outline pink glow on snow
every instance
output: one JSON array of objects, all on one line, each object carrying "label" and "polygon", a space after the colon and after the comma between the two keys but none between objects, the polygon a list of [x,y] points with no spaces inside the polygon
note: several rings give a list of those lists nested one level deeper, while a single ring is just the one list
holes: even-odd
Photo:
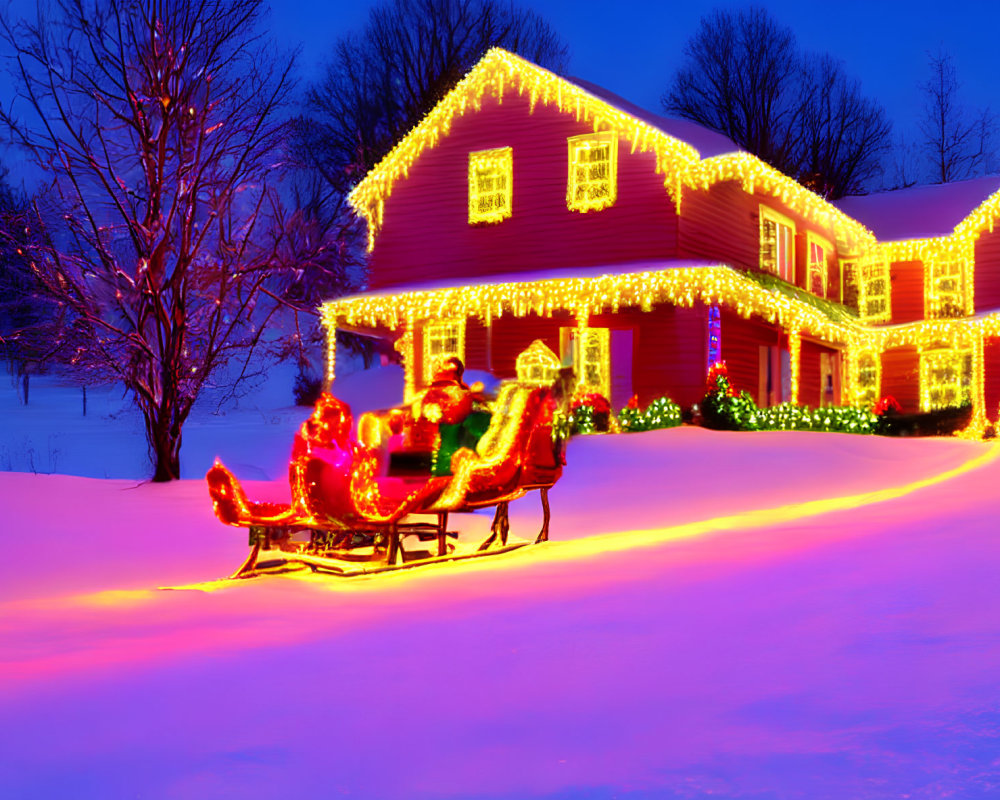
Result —
[{"label": "pink glow on snow", "polygon": [[[201,481],[162,486],[51,476],[0,474],[8,531],[0,574],[0,783],[18,797],[561,797],[770,797],[791,798],[988,797],[1000,781],[995,748],[1000,661],[995,491],[1000,465],[985,445],[955,440],[893,440],[825,434],[728,434],[686,429],[572,441],[566,475],[553,492],[553,547],[357,583],[278,578],[249,581],[208,591],[155,589],[222,577],[246,554],[245,532],[215,523]],[[593,537],[617,531],[656,529],[910,484],[975,460],[981,466],[895,499],[814,516],[746,517],[742,525],[600,554],[584,552]],[[536,497],[512,505],[512,531],[527,534],[537,523]],[[478,514],[463,523],[483,529],[489,519]]]}]

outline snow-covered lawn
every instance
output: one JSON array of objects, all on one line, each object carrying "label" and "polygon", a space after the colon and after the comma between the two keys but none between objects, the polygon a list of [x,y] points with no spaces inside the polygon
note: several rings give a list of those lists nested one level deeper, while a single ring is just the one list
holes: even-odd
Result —
[{"label": "snow-covered lawn", "polygon": [[[349,581],[287,577],[211,583],[238,566],[246,552],[245,533],[216,523],[200,479],[159,486],[122,479],[0,472],[4,547],[0,568],[0,796],[19,798],[357,797],[362,798],[994,798],[1000,795],[1000,526],[995,521],[1000,464],[996,447],[955,440],[896,440],[828,434],[728,434],[683,428],[642,434],[574,439],[565,476],[552,493],[553,543],[472,562]],[[204,447],[243,467],[243,478],[272,477],[301,411],[274,411],[289,438],[279,447],[247,424],[235,443],[227,425],[204,424]],[[511,506],[513,531],[528,533],[539,523],[536,497]],[[18,409],[9,406],[1,432],[5,443],[17,434]],[[117,441],[116,422],[105,418],[97,454]],[[489,519],[476,515],[462,527],[483,529]]]}]

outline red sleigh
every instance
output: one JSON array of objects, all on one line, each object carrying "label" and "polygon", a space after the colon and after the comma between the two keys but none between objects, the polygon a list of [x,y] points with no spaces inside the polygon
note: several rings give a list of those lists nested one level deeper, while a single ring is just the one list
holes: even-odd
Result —
[{"label": "red sleigh", "polygon": [[[398,429],[401,417],[409,438],[417,441],[428,422],[399,408],[382,415],[363,415],[359,426],[365,443],[357,442],[348,405],[325,393],[295,437],[289,471],[292,502],[283,504],[250,501],[234,475],[217,461],[206,476],[216,515],[226,524],[248,528],[251,553],[233,577],[246,577],[264,572],[306,568],[341,575],[362,574],[501,552],[547,540],[550,515],[547,494],[562,473],[564,445],[553,429],[557,404],[553,389],[514,382],[501,387],[488,427],[473,449],[458,449],[450,459],[451,475],[394,476],[385,468],[388,454],[382,441],[391,421]],[[537,488],[544,510],[541,531],[531,540],[509,540],[508,503]],[[496,507],[490,534],[484,541],[472,544],[457,541],[457,534],[448,530],[449,513]],[[431,544],[432,550],[409,546],[412,539]]]}]

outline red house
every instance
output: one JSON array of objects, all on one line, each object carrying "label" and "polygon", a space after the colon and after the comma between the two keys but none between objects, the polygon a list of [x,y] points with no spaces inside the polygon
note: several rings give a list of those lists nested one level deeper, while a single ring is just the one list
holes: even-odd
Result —
[{"label": "red house", "polygon": [[872,402],[883,394],[893,394],[907,411],[972,403],[976,430],[995,418],[1000,395],[1000,314],[1000,238],[992,232],[1000,201],[997,178],[855,198],[833,205],[720,136],[689,122],[654,116],[588,83],[561,78],[507,52],[494,48],[357,186],[349,199],[369,227],[369,292],[325,303],[322,310],[330,341],[328,379],[334,377],[334,330],[343,327],[392,340],[405,368],[408,395],[427,385],[433,360],[450,353],[501,378],[515,377],[517,356],[538,338],[618,408],[635,392],[643,403],[665,394],[683,406],[699,401],[708,364],[724,359],[734,384],[764,405],[787,401],[813,405]]}]

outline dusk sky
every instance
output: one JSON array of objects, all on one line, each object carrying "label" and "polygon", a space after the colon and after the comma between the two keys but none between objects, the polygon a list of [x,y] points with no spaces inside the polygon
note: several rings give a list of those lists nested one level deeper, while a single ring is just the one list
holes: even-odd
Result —
[{"label": "dusk sky", "polygon": [[[946,3],[852,0],[807,3],[800,0],[771,0],[764,5],[780,23],[793,27],[802,49],[829,53],[845,62],[847,73],[860,79],[865,93],[881,100],[894,124],[894,132],[911,135],[921,100],[916,85],[927,78],[927,52],[943,49],[954,56],[965,104],[993,107],[998,111],[994,74],[998,62],[996,30],[1000,9],[995,3],[964,0]],[[660,97],[680,63],[685,43],[696,30],[701,17],[716,7],[739,8],[742,4],[709,2],[655,2],[613,3],[603,0],[538,0],[525,4],[545,17],[570,47],[570,74],[588,79],[650,110],[660,111]],[[302,0],[274,6],[275,33],[288,45],[301,43],[305,78],[316,74],[331,44],[344,33],[362,28],[373,2]]]},{"label": "dusk sky", "polygon": [[[927,53],[943,50],[954,55],[964,105],[975,107],[990,106],[1000,114],[994,74],[998,63],[995,31],[1000,20],[1000,4],[962,0],[946,3],[863,0],[806,3],[801,0],[771,0],[764,5],[780,23],[791,26],[802,49],[831,54],[844,62],[847,73],[861,80],[864,93],[881,101],[894,125],[894,138],[903,133],[909,142],[916,138],[916,121],[922,100],[916,85],[927,78]],[[660,98],[682,60],[684,44],[696,31],[701,17],[716,7],[739,8],[741,4],[697,0],[686,4],[663,2],[612,3],[607,0],[537,0],[525,5],[538,11],[567,43],[570,50],[570,74],[590,80],[650,110],[661,111]],[[272,5],[272,23],[279,45],[288,48],[301,47],[301,73],[305,82],[316,78],[335,40],[349,32],[362,30],[374,0],[292,0]],[[35,0],[13,0],[8,7],[13,15],[33,12]],[[3,75],[4,94],[10,93],[9,77]]]}]

